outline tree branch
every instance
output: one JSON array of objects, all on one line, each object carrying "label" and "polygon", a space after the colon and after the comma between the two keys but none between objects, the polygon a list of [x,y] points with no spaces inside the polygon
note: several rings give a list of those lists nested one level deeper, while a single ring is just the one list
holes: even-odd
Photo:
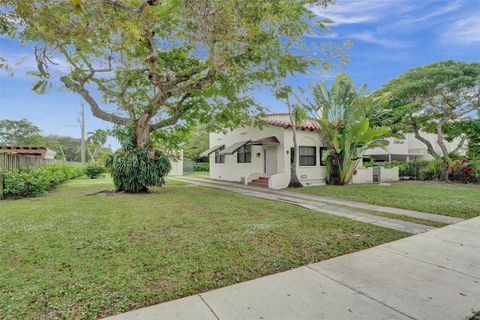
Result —
[{"label": "tree branch", "polygon": [[191,97],[191,93],[187,93],[182,96],[182,97],[178,102],[174,108],[175,114],[172,116],[168,118],[151,125],[151,129],[155,130],[175,124],[185,113],[189,108],[182,108],[182,105],[185,101],[186,100]]},{"label": "tree branch", "polygon": [[429,152],[432,156],[436,158],[440,156],[439,155],[434,149],[433,145],[428,140],[421,136],[419,130],[417,122],[417,120],[415,117],[411,117],[412,126],[414,130],[415,138],[422,142],[426,145]]},{"label": "tree branch", "polygon": [[442,121],[437,121],[436,125],[437,135],[437,142],[441,149],[443,154],[443,157],[448,157],[448,150],[445,145],[444,140],[442,127],[443,123]]},{"label": "tree branch", "polygon": [[116,115],[112,113],[109,113],[101,109],[95,100],[90,94],[89,91],[84,88],[80,83],[76,82],[65,76],[59,78],[65,85],[71,91],[79,93],[90,106],[92,112],[94,116],[101,119],[106,121],[115,123],[117,124],[126,125],[130,123],[131,119],[126,118]]},{"label": "tree branch", "polygon": [[466,135],[462,135],[461,139],[457,147],[451,152],[456,153],[463,147],[463,146],[466,141],[467,137]]}]

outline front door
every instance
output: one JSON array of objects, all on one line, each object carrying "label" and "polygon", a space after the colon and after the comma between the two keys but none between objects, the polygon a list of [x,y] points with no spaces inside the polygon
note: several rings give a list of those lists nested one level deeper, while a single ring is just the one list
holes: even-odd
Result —
[{"label": "front door", "polygon": [[264,150],[264,171],[266,176],[270,176],[277,173],[277,147],[265,147]]}]

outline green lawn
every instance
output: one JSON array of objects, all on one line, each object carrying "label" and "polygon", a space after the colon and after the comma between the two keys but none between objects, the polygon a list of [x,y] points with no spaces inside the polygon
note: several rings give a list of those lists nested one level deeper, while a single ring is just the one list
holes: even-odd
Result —
[{"label": "green lawn", "polygon": [[77,179],[62,186],[56,191],[39,198],[0,201],[0,319],[94,319],[142,307],[300,266],[401,238],[407,234],[337,217],[319,214],[296,206],[261,200],[219,190],[190,186],[176,182],[167,183],[167,187],[156,189],[154,193],[140,195],[124,194],[92,193],[113,187],[108,177],[99,180]]},{"label": "green lawn", "polygon": [[438,183],[426,182],[401,182],[388,185],[359,185],[337,186],[323,186],[309,187],[292,190],[303,193],[313,194],[335,198],[360,201],[385,206],[395,207],[452,216],[464,218],[470,218],[480,215],[480,186]]}]

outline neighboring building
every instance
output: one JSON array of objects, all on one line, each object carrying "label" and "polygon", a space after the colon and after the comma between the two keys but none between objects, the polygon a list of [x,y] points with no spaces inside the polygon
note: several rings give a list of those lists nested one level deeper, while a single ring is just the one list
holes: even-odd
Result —
[{"label": "neighboring building", "polygon": [[170,155],[171,171],[169,172],[169,176],[182,176],[183,174],[183,150],[181,150],[171,154]]},{"label": "neighboring building", "polygon": [[[397,161],[420,160],[432,160],[433,158],[428,152],[428,150],[425,144],[419,140],[415,138],[414,134],[406,134],[404,140],[391,138],[389,139],[390,143],[385,149],[379,148],[370,149],[365,152],[365,157],[372,157],[377,161]],[[421,136],[429,140],[437,153],[442,154],[441,150],[437,142],[437,135],[425,133],[421,132]],[[459,138],[451,142],[445,141],[445,145],[450,153],[461,143]],[[459,149],[458,153],[465,154],[467,150],[467,144],[465,143],[463,148]]]},{"label": "neighboring building", "polygon": [[25,156],[35,156],[45,160],[53,160],[56,154],[56,152],[45,147],[20,146],[0,146],[0,153],[15,154]]},{"label": "neighboring building", "polygon": [[[210,149],[201,154],[201,156],[209,156],[210,166],[210,178],[253,184],[278,189],[287,187],[290,180],[290,170],[293,157],[293,133],[288,113],[276,113],[268,115],[263,121],[265,125],[261,128],[248,126],[236,129],[225,133],[210,133],[209,141]],[[321,160],[324,147],[320,140],[316,123],[311,120],[307,120],[297,126],[297,137],[299,148],[299,160],[297,172],[299,179],[303,185],[317,185],[325,183],[326,175],[326,169]]]}]

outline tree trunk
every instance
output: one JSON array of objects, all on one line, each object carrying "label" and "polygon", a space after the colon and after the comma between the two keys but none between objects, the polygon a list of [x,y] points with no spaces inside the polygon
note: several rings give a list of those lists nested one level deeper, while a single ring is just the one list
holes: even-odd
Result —
[{"label": "tree trunk", "polygon": [[449,179],[449,163],[450,159],[449,157],[448,150],[446,147],[443,136],[442,122],[438,122],[436,125],[437,135],[437,143],[440,147],[442,151],[443,155],[442,160],[443,158],[443,165],[440,178],[441,181],[448,181]]},{"label": "tree trunk", "polygon": [[296,132],[296,126],[288,98],[287,99],[287,103],[289,111],[290,120],[292,127],[293,138],[294,148],[293,160],[291,164],[291,176],[290,181],[288,187],[296,188],[303,187],[303,186],[299,180],[297,174],[297,160],[299,155],[297,139]]},{"label": "tree trunk", "polygon": [[329,184],[336,185],[343,185],[342,180],[340,174],[340,159],[337,158],[339,157],[334,156],[330,156],[331,168],[331,170]]},{"label": "tree trunk", "polygon": [[135,147],[139,147],[139,148],[143,147],[150,148],[152,143],[151,138],[151,133],[152,129],[149,123],[151,118],[146,115],[141,117],[137,122],[135,130]]}]

